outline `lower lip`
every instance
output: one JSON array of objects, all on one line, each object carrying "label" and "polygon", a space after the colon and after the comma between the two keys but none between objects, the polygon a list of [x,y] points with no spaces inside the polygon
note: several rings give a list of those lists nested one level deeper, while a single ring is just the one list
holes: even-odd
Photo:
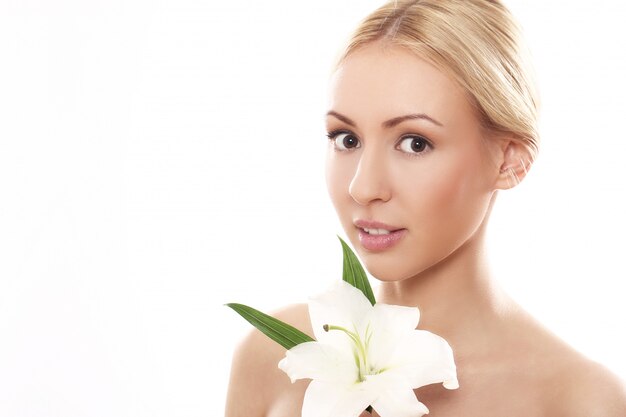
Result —
[{"label": "lower lip", "polygon": [[363,230],[359,229],[358,237],[361,244],[365,249],[372,251],[381,251],[386,250],[394,246],[406,233],[406,229],[402,229],[383,235],[373,235],[369,234]]}]

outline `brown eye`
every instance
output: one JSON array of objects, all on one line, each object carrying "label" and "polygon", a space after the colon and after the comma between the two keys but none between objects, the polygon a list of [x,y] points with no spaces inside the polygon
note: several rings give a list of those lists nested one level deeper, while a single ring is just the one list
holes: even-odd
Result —
[{"label": "brown eye", "polygon": [[409,153],[419,153],[424,152],[427,148],[431,146],[429,142],[425,138],[418,136],[412,135],[414,136],[407,136],[402,139],[398,147],[403,151]]},{"label": "brown eye", "polygon": [[353,134],[349,132],[332,132],[328,134],[329,139],[333,141],[334,145],[337,150],[342,151],[360,147],[359,139]]}]

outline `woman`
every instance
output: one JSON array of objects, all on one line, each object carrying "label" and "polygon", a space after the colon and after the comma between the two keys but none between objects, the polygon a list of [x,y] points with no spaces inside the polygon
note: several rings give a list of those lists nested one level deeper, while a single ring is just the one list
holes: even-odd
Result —
[{"label": "woman", "polygon": [[[585,358],[540,325],[498,287],[486,264],[485,231],[498,191],[514,187],[528,174],[538,150],[537,114],[538,101],[517,26],[507,9],[497,0],[391,1],[371,14],[355,32],[332,77],[330,103],[326,120],[328,132],[327,188],[345,232],[370,274],[381,281],[378,302],[419,307],[421,315],[420,327],[446,338],[454,352],[460,388],[451,392],[436,384],[417,389],[416,394],[433,416],[626,416],[626,391],[621,380],[600,365]],[[292,382],[277,366],[285,350],[255,330],[241,345],[234,358],[226,413],[228,417],[253,416],[283,417],[299,415],[307,381]],[[293,305],[274,315],[312,335],[306,305]]]}]

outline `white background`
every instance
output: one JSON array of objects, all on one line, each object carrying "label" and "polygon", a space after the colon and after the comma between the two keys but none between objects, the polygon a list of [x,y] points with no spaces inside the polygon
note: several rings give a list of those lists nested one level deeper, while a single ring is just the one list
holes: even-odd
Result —
[{"label": "white background", "polygon": [[[343,234],[326,194],[323,173],[326,84],[333,58],[358,21],[382,2],[373,0],[277,1],[68,1],[1,0],[0,7],[0,416],[222,416],[232,348],[252,328],[222,304],[236,300],[269,312],[288,303],[303,302],[341,276],[341,253],[336,234]],[[580,350],[626,377],[624,326],[626,175],[624,170],[626,98],[626,14],[620,1],[581,1],[509,0],[508,4],[523,25],[535,61],[543,102],[541,155],[526,182],[501,196],[491,220],[490,241],[493,266],[504,286],[542,322]]]}]

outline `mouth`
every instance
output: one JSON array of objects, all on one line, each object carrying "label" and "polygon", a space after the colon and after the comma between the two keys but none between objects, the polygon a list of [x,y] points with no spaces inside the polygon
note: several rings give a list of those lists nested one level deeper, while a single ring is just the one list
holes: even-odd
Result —
[{"label": "mouth", "polygon": [[358,220],[354,223],[358,231],[358,237],[361,244],[367,251],[378,252],[389,249],[394,246],[403,238],[407,231],[406,229],[388,225],[380,222]]},{"label": "mouth", "polygon": [[388,235],[392,233],[402,229],[393,230],[389,230],[381,228],[359,228],[359,230],[371,235]]},{"label": "mouth", "polygon": [[381,229],[369,229],[366,227],[365,227],[360,230],[362,230],[366,233],[370,235],[387,235],[392,232],[391,230]]}]

